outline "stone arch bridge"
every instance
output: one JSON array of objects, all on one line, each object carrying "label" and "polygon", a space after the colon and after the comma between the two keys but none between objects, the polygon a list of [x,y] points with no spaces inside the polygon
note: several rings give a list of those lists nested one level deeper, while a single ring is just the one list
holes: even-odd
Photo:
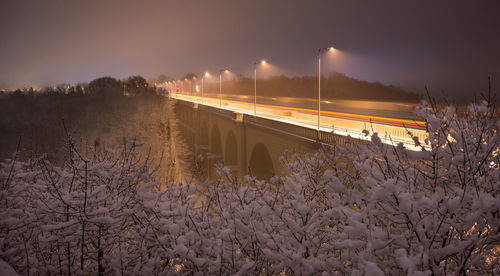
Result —
[{"label": "stone arch bridge", "polygon": [[286,175],[288,170],[280,160],[286,150],[300,154],[317,150],[321,143],[329,143],[335,139],[339,143],[344,144],[346,137],[303,127],[241,113],[177,99],[176,110],[185,140],[191,148],[195,158],[201,154],[210,179],[217,177],[214,167],[215,164],[222,161],[225,166],[231,169],[232,173],[240,179],[245,175],[249,174],[261,179],[267,179],[274,175]]}]

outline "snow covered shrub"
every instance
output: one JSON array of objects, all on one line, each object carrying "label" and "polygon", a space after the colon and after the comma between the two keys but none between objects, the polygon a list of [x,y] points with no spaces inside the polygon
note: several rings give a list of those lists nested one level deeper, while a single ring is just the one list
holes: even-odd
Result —
[{"label": "snow covered shrub", "polygon": [[[381,143],[377,134],[372,135],[372,143],[368,145],[358,144],[347,147],[334,146],[323,151],[314,159],[291,163],[294,178],[300,179],[303,186],[326,187],[327,199],[319,204],[324,213],[331,213],[330,222],[333,232],[324,241],[330,253],[334,253],[343,267],[335,272],[386,274],[496,274],[500,273],[498,256],[500,252],[500,180],[499,165],[500,125],[496,109],[485,101],[470,106],[466,115],[457,115],[453,107],[448,107],[443,110],[428,108],[425,103],[416,111],[419,116],[427,121],[428,138],[424,141],[414,140],[423,149],[418,152],[406,151],[402,145],[394,147]],[[323,169],[310,165],[318,162],[325,162]],[[320,181],[315,174],[321,174]]]},{"label": "snow covered shrub", "polygon": [[42,158],[25,162],[6,160],[0,166],[0,257],[20,274],[155,274],[318,275],[386,275],[500,274],[499,256],[500,252],[500,142],[498,114],[493,105],[483,102],[469,107],[467,114],[458,115],[452,106],[442,110],[424,105],[415,111],[427,122],[428,138],[424,141],[414,140],[421,151],[408,151],[401,145],[394,147],[383,144],[377,134],[372,135],[370,144],[347,139],[347,145],[333,144],[303,158],[287,154],[282,158],[290,171],[289,175],[264,181],[248,176],[243,186],[234,179],[228,168],[216,167],[221,177],[213,183],[194,177],[182,183],[158,183],[147,159],[141,162],[134,152],[137,143],[128,144],[119,152],[91,152],[83,155],[70,146],[71,157],[63,168],[55,167]]},{"label": "snow covered shrub", "polygon": [[70,157],[64,167],[55,167],[44,158],[24,162],[8,160],[1,164],[0,179],[2,184],[0,198],[0,209],[2,215],[0,219],[0,256],[18,272],[24,274],[69,274],[73,273],[88,274],[102,274],[108,272],[126,272],[142,268],[145,253],[140,248],[142,234],[136,218],[137,214],[141,212],[142,203],[140,199],[143,190],[149,189],[158,183],[151,177],[153,172],[147,160],[140,165],[134,151],[136,143],[125,145],[118,154],[108,151],[103,153],[91,152],[85,157],[70,144]]}]

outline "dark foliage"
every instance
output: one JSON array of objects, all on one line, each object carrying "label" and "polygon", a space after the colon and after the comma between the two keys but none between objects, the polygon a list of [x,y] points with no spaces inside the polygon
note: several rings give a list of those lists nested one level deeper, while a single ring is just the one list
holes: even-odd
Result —
[{"label": "dark foliage", "polygon": [[[384,85],[380,83],[373,83],[354,79],[339,73],[334,73],[326,78],[322,78],[321,85],[321,91],[323,99],[341,99],[364,100],[386,101],[419,102],[421,99],[421,95],[407,91],[398,87]],[[257,83],[259,95],[278,97],[296,97],[313,98],[317,97],[318,89],[318,78],[310,76],[300,77],[275,76],[265,79],[258,79]],[[230,94],[253,95],[254,91],[254,80],[240,76],[232,80],[225,80],[223,86],[225,91]],[[209,93],[219,93],[219,82],[210,82],[205,85],[205,90]]]},{"label": "dark foliage", "polygon": [[[149,86],[144,78],[140,76],[133,76],[123,81],[108,77],[97,78],[89,83],[72,86],[64,84],[53,87],[47,87],[39,91],[32,89],[17,90],[13,92],[0,93],[0,154],[1,158],[9,157],[16,148],[17,142],[21,136],[21,148],[33,154],[47,153],[49,160],[54,161],[60,160],[64,150],[57,145],[62,145],[63,121],[69,129],[88,143],[94,143],[94,139],[103,136],[110,136],[120,127],[124,127],[124,122],[130,122],[132,116],[136,115],[141,111],[152,112],[159,108],[155,103],[159,103],[155,89]],[[141,113],[145,120],[149,118]]]}]

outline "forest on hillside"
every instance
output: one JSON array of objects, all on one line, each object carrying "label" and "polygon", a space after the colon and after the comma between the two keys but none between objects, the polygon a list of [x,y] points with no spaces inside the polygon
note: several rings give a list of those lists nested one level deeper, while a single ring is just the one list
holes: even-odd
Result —
[{"label": "forest on hillside", "polygon": [[[321,90],[322,98],[327,99],[341,99],[362,100],[385,101],[411,102],[417,103],[422,99],[421,95],[395,86],[382,84],[378,82],[370,82],[358,80],[340,73],[333,73],[326,77],[322,77],[321,84]],[[296,97],[313,98],[317,97],[318,89],[318,78],[312,76],[290,77],[282,75],[265,78],[258,78],[257,82],[258,94],[262,96],[279,97]],[[254,79],[241,76],[224,75],[222,81],[223,93],[227,94],[254,95]],[[205,79],[204,90],[207,94],[219,94],[219,76],[213,76]],[[201,85],[201,80],[195,74],[189,73],[184,76],[182,85],[185,91],[195,91],[194,84]],[[164,76],[152,80],[152,82],[162,83],[171,81],[174,79]]]}]

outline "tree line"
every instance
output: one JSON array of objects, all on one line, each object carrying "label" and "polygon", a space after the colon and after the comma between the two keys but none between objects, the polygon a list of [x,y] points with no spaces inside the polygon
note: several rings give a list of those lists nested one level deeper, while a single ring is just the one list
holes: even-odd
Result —
[{"label": "tree line", "polygon": [[[386,85],[376,82],[368,82],[355,79],[339,73],[333,73],[326,77],[322,77],[321,84],[321,94],[324,99],[341,99],[364,100],[412,102],[417,103],[422,99],[421,95],[414,92],[407,91],[399,87],[390,85]],[[281,75],[257,80],[258,94],[262,96],[277,97],[296,97],[313,98],[317,97],[318,89],[318,78],[313,76],[291,77]],[[239,75],[231,78],[223,78],[223,93],[227,94],[250,95],[254,95],[254,79]],[[207,78],[204,84],[204,90],[207,94],[219,94],[219,79],[216,80]],[[189,79],[195,77],[196,83],[200,84],[200,79],[191,73],[184,76]],[[173,79],[165,76],[157,80],[170,81]]]},{"label": "tree line", "polygon": [[0,97],[21,96],[43,96],[55,94],[66,95],[84,95],[82,94],[97,96],[114,96],[121,95],[136,96],[150,94],[155,94],[156,90],[142,76],[136,75],[138,76],[131,76],[125,79],[121,80],[106,76],[94,79],[88,83],[81,83],[74,85],[64,83],[53,86],[46,86],[38,90],[31,87],[29,88],[18,89],[11,91],[4,91],[0,92]]},{"label": "tree line", "polygon": [[0,158],[8,158],[18,147],[18,142],[24,158],[34,155],[45,154],[51,162],[62,163],[67,149],[61,146],[64,142],[64,124],[70,133],[79,139],[79,144],[100,144],[102,148],[120,146],[125,139],[139,138],[153,147],[160,153],[162,148],[159,144],[170,132],[173,117],[173,109],[167,98],[157,94],[154,86],[149,85],[143,77],[133,76],[123,80],[119,80],[109,77],[98,78],[88,83],[72,85],[62,84],[52,87],[46,87],[37,91],[32,88],[0,93],[0,151]]}]

